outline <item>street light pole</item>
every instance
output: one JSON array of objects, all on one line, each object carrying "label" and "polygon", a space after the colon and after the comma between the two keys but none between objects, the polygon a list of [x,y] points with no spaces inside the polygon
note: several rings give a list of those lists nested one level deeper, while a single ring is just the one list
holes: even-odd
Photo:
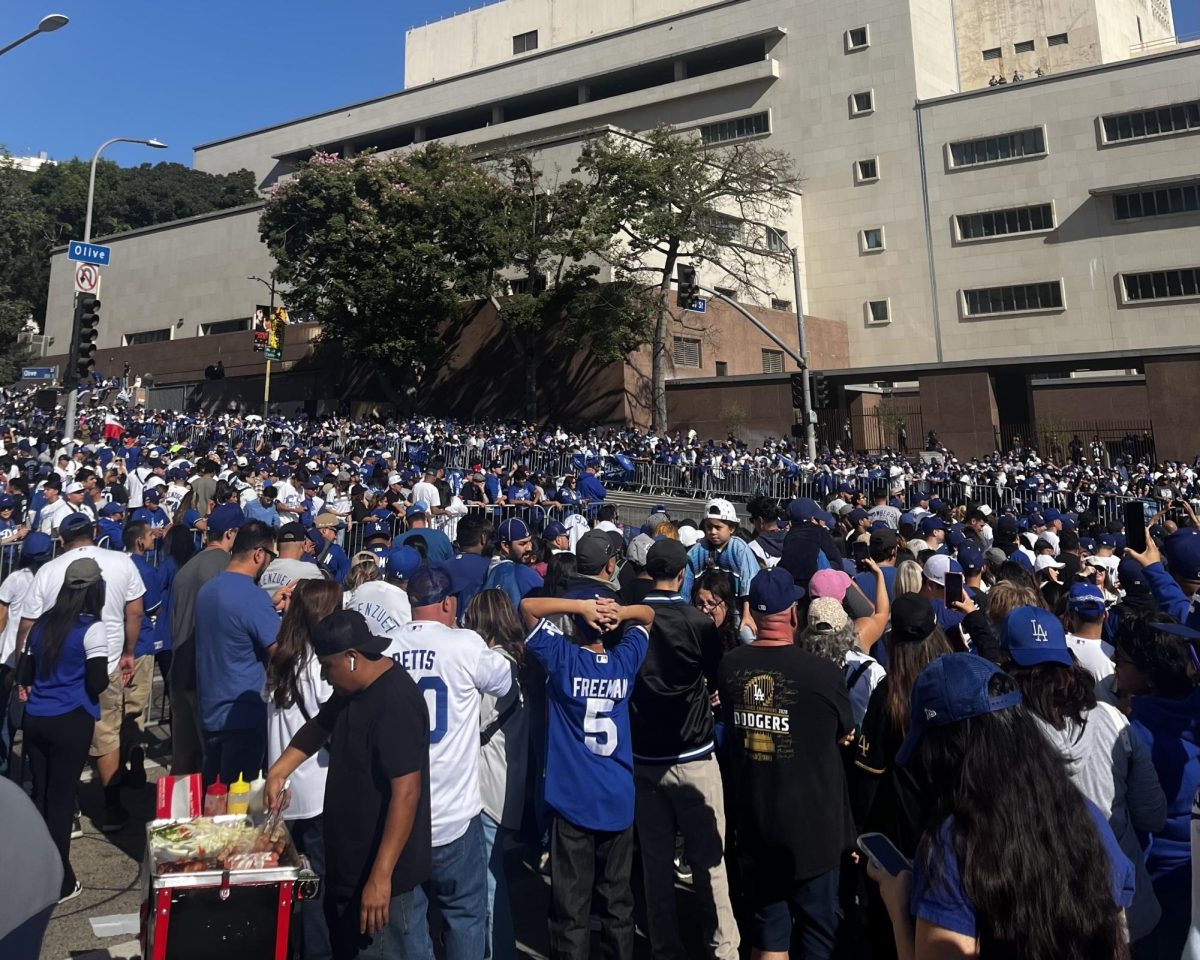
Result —
[{"label": "street light pole", "polygon": [[[120,142],[135,143],[158,149],[167,148],[166,144],[154,139],[115,137],[103,142],[96,151],[91,162],[85,217],[83,242],[90,243],[92,226],[96,172],[98,161],[102,152],[110,145]],[[69,348],[64,383],[67,388],[67,397],[63,440],[64,444],[71,442],[74,438],[75,423],[77,408],[78,379],[71,368],[75,361],[74,353],[76,348],[75,332],[73,331]],[[78,305],[78,293],[73,302]]]},{"label": "street light pole", "polygon": [[809,364],[798,252],[798,247],[792,246],[790,250],[793,280],[799,350],[802,361],[801,378],[802,384],[803,410],[807,455],[810,461],[816,461],[816,445],[814,417],[811,400]]},{"label": "street light pole", "polygon": [[[246,279],[258,281],[268,287],[270,299],[268,313],[266,320],[267,324],[274,324],[275,286],[274,278],[269,282],[257,276],[251,276]],[[272,362],[268,357],[265,362],[266,364],[264,384],[263,411],[262,415],[265,423],[268,415],[271,367]]]},{"label": "street light pole", "polygon": [[0,48],[0,55],[5,54],[28,40],[42,33],[48,33],[59,29],[69,23],[69,18],[61,14],[50,14],[43,18],[34,29],[12,42]]}]

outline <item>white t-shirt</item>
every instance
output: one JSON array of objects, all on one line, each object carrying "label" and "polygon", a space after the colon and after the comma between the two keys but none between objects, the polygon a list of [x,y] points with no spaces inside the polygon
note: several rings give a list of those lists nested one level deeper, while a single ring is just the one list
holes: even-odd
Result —
[{"label": "white t-shirt", "polygon": [[430,790],[432,814],[432,842],[435,847],[449,844],[464,834],[471,819],[480,814],[482,807],[479,779],[481,693],[503,698],[512,685],[511,663],[501,653],[491,650],[475,631],[452,628],[432,621],[415,621],[398,628],[385,653],[406,668],[423,693],[430,712]]},{"label": "white t-shirt", "polygon": [[[528,707],[518,683],[514,682],[508,692],[499,699],[489,694],[483,696],[480,716],[481,734],[489,734],[488,741],[481,746],[480,787],[483,811],[496,822],[509,829],[518,830],[521,825],[526,793],[526,777],[528,758]],[[517,666],[505,652],[498,651],[510,664],[510,670],[515,671]],[[496,726],[502,715],[503,723]]]},{"label": "white t-shirt", "polygon": [[76,512],[65,499],[60,498],[53,503],[44,505],[40,511],[40,519],[38,527],[38,531],[52,536],[56,534],[59,525],[64,517],[71,513]]},{"label": "white t-shirt", "polygon": [[425,501],[431,508],[443,506],[440,502],[440,495],[437,487],[432,484],[421,481],[415,484],[412,491],[412,499],[414,503],[418,501]]},{"label": "white t-shirt", "polygon": [[[322,814],[329,759],[328,750],[324,747],[307,759],[290,775],[290,803],[283,816],[288,820],[308,819]],[[265,688],[263,696],[267,704],[267,766],[274,764],[286,749],[295,735],[307,721],[298,703],[284,709],[275,706]],[[298,675],[298,690],[310,718],[315,717],[322,703],[332,697],[333,689],[321,676],[319,659],[311,655]]]},{"label": "white t-shirt", "polygon": [[8,619],[5,629],[0,635],[0,665],[16,667],[16,641],[24,604],[34,580],[34,573],[27,569],[20,569],[12,573],[0,583],[0,604],[4,604],[8,609]]},{"label": "white t-shirt", "polygon": [[344,609],[359,611],[366,620],[373,635],[394,639],[399,629],[412,620],[410,603],[406,592],[398,586],[381,581],[372,581],[363,584],[345,596]]},{"label": "white t-shirt", "polygon": [[90,545],[86,545],[66,551],[43,566],[38,573],[23,605],[22,617],[36,619],[53,606],[63,583],[67,567],[77,559],[88,557],[95,560],[101,569],[106,588],[106,597],[101,617],[108,636],[108,671],[110,675],[115,672],[125,644],[125,608],[127,603],[143,596],[145,587],[137,568],[130,557],[123,553]]},{"label": "white t-shirt", "polygon": [[317,564],[297,559],[277,558],[268,565],[259,581],[259,586],[263,588],[273,600],[278,590],[295,580],[312,579],[323,579],[323,573]]},{"label": "white t-shirt", "polygon": [[1081,665],[1099,682],[1114,673],[1114,664],[1105,651],[1101,640],[1084,638],[1067,632],[1066,637],[1067,645]]}]

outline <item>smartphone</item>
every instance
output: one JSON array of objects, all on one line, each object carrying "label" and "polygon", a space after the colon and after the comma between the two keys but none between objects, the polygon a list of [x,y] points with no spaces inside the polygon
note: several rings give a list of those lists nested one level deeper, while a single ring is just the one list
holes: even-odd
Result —
[{"label": "smartphone", "polygon": [[854,542],[851,547],[852,557],[855,563],[856,571],[860,573],[864,572],[868,569],[866,563],[869,553],[869,548],[868,544],[859,542]]},{"label": "smartphone", "polygon": [[1144,504],[1140,501],[1128,501],[1123,506],[1124,527],[1127,546],[1135,552],[1142,553],[1147,549],[1146,536],[1146,525]]},{"label": "smartphone", "polygon": [[899,852],[890,839],[880,833],[873,832],[860,835],[857,839],[857,847],[874,862],[889,874],[895,876],[903,871],[912,869],[911,863]]},{"label": "smartphone", "polygon": [[945,583],[944,588],[946,605],[948,606],[956,602],[962,602],[964,598],[964,575],[961,573],[948,571],[945,575]]}]

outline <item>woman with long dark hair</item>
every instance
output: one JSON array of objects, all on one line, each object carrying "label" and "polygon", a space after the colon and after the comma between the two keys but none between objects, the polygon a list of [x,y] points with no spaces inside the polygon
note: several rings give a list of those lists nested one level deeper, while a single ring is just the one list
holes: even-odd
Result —
[{"label": "woman with long dark hair", "polygon": [[910,870],[890,875],[872,861],[867,872],[878,884],[892,922],[899,960],[966,957],[1012,960],[1124,960],[1128,953],[1121,911],[1132,900],[1134,873],[1102,815],[1076,788],[1067,775],[1064,761],[1024,705],[1015,681],[990,662],[971,653],[941,656],[922,671],[913,691],[909,733],[896,759],[927,786],[923,832]]},{"label": "woman with long dark hair", "polygon": [[1122,619],[1115,639],[1114,682],[1116,691],[1128,709],[1132,727],[1148,747],[1167,801],[1167,819],[1162,829],[1152,834],[1145,862],[1163,914],[1156,934],[1159,957],[1175,957],[1182,951],[1190,923],[1192,889],[1190,836],[1192,803],[1200,786],[1200,690],[1194,685],[1194,664],[1200,634],[1190,628],[1173,622],[1164,614],[1143,612]]},{"label": "woman with long dark hair", "polygon": [[724,651],[732,650],[740,644],[739,633],[734,613],[736,606],[732,579],[727,572],[715,569],[710,569],[703,572],[696,580],[693,586],[692,604],[713,621]]},{"label": "woman with long dark hair", "polygon": [[478,633],[490,647],[500,652],[511,663],[514,681],[508,693],[499,699],[483,694],[480,716],[481,740],[480,785],[488,878],[488,939],[492,949],[485,955],[495,960],[514,960],[517,956],[514,930],[504,865],[506,839],[520,829],[527,784],[529,736],[529,719],[523,693],[525,672],[524,632],[508,594],[498,589],[487,589],[476,594],[469,603],[464,620],[465,627]]},{"label": "woman with long dark hair", "polygon": [[171,591],[176,574],[197,553],[195,533],[184,525],[171,525],[163,541],[164,557],[158,569],[158,586],[161,602],[155,623],[154,634],[156,649],[155,659],[166,684],[169,677],[172,659],[171,614]]},{"label": "woman with long dark hair", "polygon": [[95,723],[100,717],[99,698],[108,685],[108,642],[105,628],[100,619],[107,591],[99,565],[92,558],[81,558],[69,564],[55,602],[32,626],[18,671],[18,682],[29,688],[25,711],[23,742],[33,779],[33,799],[62,858],[63,871],[60,902],[77,897],[83,891],[72,870],[69,856],[76,787],[87,757]]},{"label": "woman with long dark hair", "polygon": [[[342,589],[336,582],[321,580],[299,580],[292,591],[266,671],[267,726],[268,736],[267,756],[268,768],[282,755],[297,732],[318,713],[321,704],[333,694],[332,687],[322,678],[320,665],[310,645],[311,628],[342,606]],[[291,776],[290,802],[284,816],[299,852],[308,856],[314,870],[323,878],[325,871],[325,853],[323,839],[323,804],[329,757],[325,747],[303,762]],[[301,959],[330,956],[330,944],[321,898],[300,903],[299,944]]]},{"label": "woman with long dark hair", "polygon": [[1072,658],[1060,620],[1036,607],[1021,607],[1009,614],[1004,623],[1001,638],[1008,650],[1007,672],[1016,680],[1025,704],[1048,739],[1067,761],[1068,775],[1082,793],[1104,813],[1121,848],[1135,866],[1137,878],[1135,897],[1126,915],[1133,956],[1156,956],[1153,932],[1162,914],[1144,863],[1144,854],[1138,836],[1162,830],[1167,814],[1166,802],[1148,749],[1122,713],[1113,706],[1096,701],[1093,676]]}]

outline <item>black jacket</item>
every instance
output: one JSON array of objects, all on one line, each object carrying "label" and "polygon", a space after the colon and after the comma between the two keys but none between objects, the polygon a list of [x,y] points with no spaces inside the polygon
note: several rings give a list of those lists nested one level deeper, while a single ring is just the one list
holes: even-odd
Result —
[{"label": "black jacket", "polygon": [[823,552],[830,565],[837,569],[841,569],[842,554],[826,527],[810,523],[800,523],[792,526],[785,537],[781,559],[779,565],[791,573],[796,583],[807,588],[809,581],[818,568],[818,554]]}]

